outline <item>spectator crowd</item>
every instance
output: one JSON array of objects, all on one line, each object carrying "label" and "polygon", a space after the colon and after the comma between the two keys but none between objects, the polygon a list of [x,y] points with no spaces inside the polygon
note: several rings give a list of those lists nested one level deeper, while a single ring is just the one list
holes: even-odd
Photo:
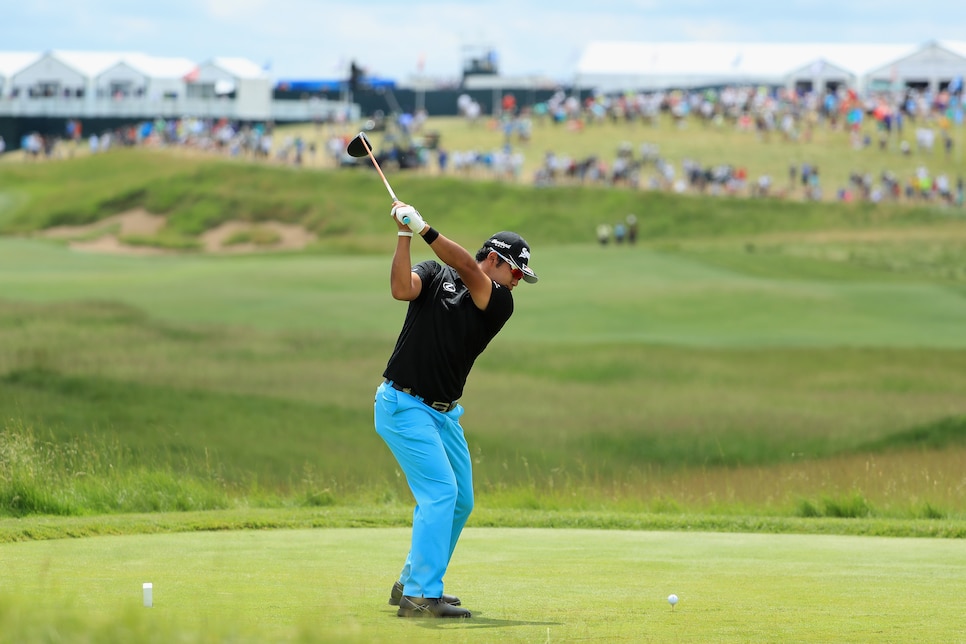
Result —
[{"label": "spectator crowd", "polygon": [[[719,90],[646,92],[583,97],[559,92],[544,102],[523,107],[508,93],[484,126],[494,131],[494,145],[490,150],[449,149],[437,141],[423,145],[426,113],[397,115],[391,123],[382,115],[368,125],[385,130],[382,162],[440,174],[531,183],[538,186],[563,185],[603,185],[691,194],[853,201],[926,201],[963,206],[963,177],[930,170],[929,161],[939,153],[949,159],[955,153],[953,131],[963,127],[962,92],[930,92],[909,90],[902,94],[874,93],[861,97],[846,88],[824,94],[746,87],[727,87]],[[560,127],[579,135],[604,122],[628,125],[629,134],[646,135],[649,127],[731,129],[763,143],[811,143],[820,128],[842,134],[863,163],[887,168],[874,174],[857,167],[841,185],[830,186],[815,162],[790,162],[786,168],[758,168],[754,175],[743,163],[685,157],[674,161],[655,142],[621,143],[616,150],[604,150],[579,158],[545,149],[531,177],[524,173],[535,127]],[[114,146],[173,146],[243,158],[298,165],[346,166],[360,163],[345,156],[346,123],[328,123],[324,135],[307,139],[300,136],[277,137],[272,123],[237,124],[227,119],[158,119],[83,136],[81,122],[68,120],[63,136],[25,135],[20,143],[27,161],[72,155],[85,145],[90,153],[102,153]],[[482,107],[463,95],[457,109],[473,128],[481,126]],[[890,155],[917,156],[914,173],[889,168]],[[806,146],[794,148],[799,159]]]}]

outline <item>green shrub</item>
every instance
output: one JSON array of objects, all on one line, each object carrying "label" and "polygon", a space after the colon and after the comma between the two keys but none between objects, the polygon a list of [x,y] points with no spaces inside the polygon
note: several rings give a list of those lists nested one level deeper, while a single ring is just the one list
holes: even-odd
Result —
[{"label": "green shrub", "polygon": [[870,516],[872,513],[872,508],[866,499],[859,492],[842,498],[826,498],[822,500],[825,508],[825,516],[837,518],[857,518]]},{"label": "green shrub", "polygon": [[802,499],[798,501],[797,509],[794,516],[805,518],[816,518],[822,516],[821,510],[813,503],[810,500]]},{"label": "green shrub", "polygon": [[281,241],[281,236],[273,229],[263,226],[255,226],[237,231],[229,236],[224,242],[223,246],[234,246],[246,244],[252,244],[258,246],[269,246],[277,244]]}]

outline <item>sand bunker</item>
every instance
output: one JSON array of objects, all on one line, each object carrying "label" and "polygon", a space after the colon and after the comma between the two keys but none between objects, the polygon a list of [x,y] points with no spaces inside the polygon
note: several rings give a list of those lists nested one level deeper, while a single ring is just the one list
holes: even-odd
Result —
[{"label": "sand bunker", "polygon": [[[45,236],[58,239],[66,239],[72,249],[89,252],[136,255],[150,255],[171,254],[175,251],[147,246],[125,244],[120,240],[127,236],[150,236],[159,232],[166,224],[166,218],[140,208],[109,217],[89,225],[53,227],[43,232]],[[315,240],[315,235],[301,226],[276,222],[264,222],[256,224],[241,222],[228,222],[200,236],[203,251],[209,253],[241,253],[270,250],[300,250]],[[247,236],[252,238],[273,239],[272,243],[259,244],[252,242],[230,243]]]}]

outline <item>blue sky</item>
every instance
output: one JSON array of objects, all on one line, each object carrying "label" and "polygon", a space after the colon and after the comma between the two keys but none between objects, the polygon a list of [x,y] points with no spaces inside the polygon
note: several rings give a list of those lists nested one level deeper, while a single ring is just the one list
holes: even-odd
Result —
[{"label": "blue sky", "polygon": [[84,50],[139,51],[153,55],[186,57],[200,62],[216,56],[240,56],[270,67],[275,78],[342,78],[350,60],[357,60],[370,74],[404,80],[421,69],[434,78],[458,78],[465,53],[490,46],[498,53],[501,72],[510,75],[538,74],[565,81],[570,79],[583,46],[594,40],[667,41],[847,42],[920,44],[930,40],[966,40],[966,3],[952,0],[774,0],[735,2],[724,0],[532,0],[415,1],[397,0],[160,0],[154,3],[131,0],[7,0],[0,12],[0,51]]}]

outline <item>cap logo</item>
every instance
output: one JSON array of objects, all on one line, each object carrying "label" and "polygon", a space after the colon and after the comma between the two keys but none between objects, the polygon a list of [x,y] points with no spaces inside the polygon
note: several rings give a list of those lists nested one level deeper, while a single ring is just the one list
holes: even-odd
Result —
[{"label": "cap logo", "polygon": [[517,269],[523,272],[523,279],[531,284],[537,282],[537,276],[528,266],[531,255],[531,250],[528,243],[517,233],[510,231],[503,231],[495,234],[484,242],[483,247],[496,252],[502,260],[510,264],[512,269]]}]

